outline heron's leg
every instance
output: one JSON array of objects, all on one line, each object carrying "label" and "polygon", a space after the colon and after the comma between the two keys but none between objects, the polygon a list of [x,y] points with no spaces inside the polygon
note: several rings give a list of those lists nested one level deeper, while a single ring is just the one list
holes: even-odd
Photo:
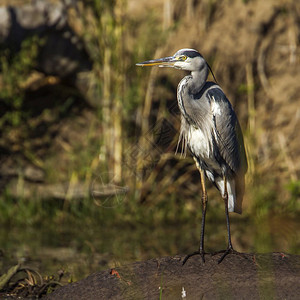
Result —
[{"label": "heron's leg", "polygon": [[231,239],[230,222],[229,218],[228,205],[228,197],[227,184],[227,180],[225,176],[224,177],[224,193],[222,196],[222,197],[224,201],[226,218],[227,229],[228,239],[228,246],[226,250],[220,252],[224,252],[224,253],[220,259],[219,258],[218,263],[221,263],[226,256],[231,252],[233,252],[233,249]]},{"label": "heron's leg", "polygon": [[218,251],[212,254],[213,255],[224,253],[218,261],[218,264],[220,264],[223,260],[229,253],[239,255],[245,258],[245,259],[249,259],[248,258],[244,253],[237,252],[239,251],[234,250],[232,244],[231,239],[230,222],[228,208],[228,197],[227,184],[227,180],[225,176],[223,177],[224,183],[224,193],[222,196],[222,197],[224,201],[226,218],[227,229],[228,239],[228,246],[226,250],[225,250]]},{"label": "heron's leg", "polygon": [[224,195],[222,195],[224,202],[225,206],[226,222],[227,226],[228,242],[228,249],[233,249],[231,241],[230,221],[229,217],[228,206],[228,197],[227,184],[227,180],[225,176],[224,177]]},{"label": "heron's leg", "polygon": [[215,253],[215,254],[220,253],[224,253],[220,259],[219,258],[218,263],[221,263],[225,256],[229,254],[233,249],[231,241],[230,222],[229,218],[228,205],[228,197],[227,184],[227,180],[225,176],[224,175],[223,181],[224,179],[224,193],[222,196],[222,197],[224,201],[225,208],[226,222],[227,226],[228,242],[228,246],[226,250],[222,250]]},{"label": "heron's leg", "polygon": [[227,229],[228,237],[228,246],[226,250],[223,250],[215,253],[215,254],[219,253],[223,253],[222,257],[218,260],[218,264],[222,262],[225,257],[230,253],[235,254],[242,256],[247,259],[247,258],[244,254],[234,250],[232,245],[231,238],[230,224],[228,208],[228,197],[227,184],[227,180],[225,176],[224,177],[224,193],[222,196],[222,197],[224,201],[226,218]]},{"label": "heron's leg", "polygon": [[200,244],[199,251],[202,257],[202,260],[205,261],[204,258],[204,241],[205,223],[206,213],[207,205],[207,201],[208,201],[205,183],[205,177],[204,172],[203,170],[199,168],[201,181],[202,193],[202,218],[201,225]]},{"label": "heron's leg", "polygon": [[207,204],[208,200],[207,195],[205,183],[205,176],[204,172],[201,168],[197,160],[194,158],[198,171],[199,169],[200,175],[202,194],[202,219],[201,224],[200,243],[199,250],[193,253],[186,256],[183,261],[183,266],[187,260],[192,256],[196,255],[200,255],[202,259],[203,262],[205,262],[204,254],[205,256],[204,247],[204,240],[205,224],[206,212]]}]

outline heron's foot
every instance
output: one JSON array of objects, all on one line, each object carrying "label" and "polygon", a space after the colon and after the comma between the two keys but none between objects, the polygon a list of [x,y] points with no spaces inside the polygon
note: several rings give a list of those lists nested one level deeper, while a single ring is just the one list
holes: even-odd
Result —
[{"label": "heron's foot", "polygon": [[218,259],[218,263],[219,265],[228,254],[232,254],[241,256],[246,259],[248,259],[248,257],[243,253],[237,251],[233,249],[232,245],[231,247],[229,247],[225,250],[221,250],[213,253],[212,256],[213,256],[217,254],[223,253],[223,254],[219,260]]},{"label": "heron's foot", "polygon": [[197,251],[196,251],[192,253],[187,255],[184,259],[182,263],[182,265],[184,265],[190,257],[197,255],[200,255],[202,259],[202,262],[205,263],[205,259],[204,255],[208,253],[203,252],[205,251],[199,250]]}]

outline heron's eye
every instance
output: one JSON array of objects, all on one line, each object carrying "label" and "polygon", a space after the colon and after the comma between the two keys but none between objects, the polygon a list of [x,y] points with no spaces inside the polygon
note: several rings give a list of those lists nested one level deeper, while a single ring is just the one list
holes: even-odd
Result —
[{"label": "heron's eye", "polygon": [[187,56],[183,55],[182,55],[178,58],[182,61],[185,61],[187,58]]}]

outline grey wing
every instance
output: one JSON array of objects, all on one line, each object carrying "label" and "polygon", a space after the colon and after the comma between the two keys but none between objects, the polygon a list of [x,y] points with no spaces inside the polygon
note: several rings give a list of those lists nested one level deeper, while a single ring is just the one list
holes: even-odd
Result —
[{"label": "grey wing", "polygon": [[209,98],[213,115],[215,142],[216,143],[221,156],[230,167],[232,171],[236,174],[245,174],[247,170],[247,162],[244,145],[243,137],[239,123],[235,113],[232,108],[230,103],[221,89],[216,87],[217,88],[212,88],[207,91],[206,96]]},{"label": "grey wing", "polygon": [[184,108],[189,119],[189,123],[194,124],[196,127],[200,128],[205,136],[213,142],[212,148],[218,161],[223,160],[235,174],[246,173],[247,167],[247,163],[244,146],[243,138],[239,123],[230,103],[220,87],[214,84],[207,83],[207,88],[204,93],[193,99],[191,97],[188,101],[184,101]]}]

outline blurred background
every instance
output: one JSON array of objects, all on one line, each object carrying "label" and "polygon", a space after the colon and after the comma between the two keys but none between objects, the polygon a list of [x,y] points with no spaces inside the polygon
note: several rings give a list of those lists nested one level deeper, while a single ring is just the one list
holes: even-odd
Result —
[{"label": "blurred background", "polygon": [[[155,68],[136,68],[135,63],[149,59],[172,55],[181,48],[194,48],[200,51],[211,66],[218,81],[233,105],[243,129],[249,164],[242,215],[231,214],[233,244],[236,250],[247,252],[283,252],[300,254],[300,104],[300,2],[296,0],[173,0],[130,0],[48,1],[2,0],[0,11],[0,194],[0,274],[10,266],[20,261],[44,274],[55,274],[62,269],[70,280],[78,280],[93,272],[131,262],[169,255],[186,254],[195,251],[199,245],[201,214],[201,196],[199,175],[190,156],[175,155],[180,123],[180,117],[176,99],[177,84],[184,75],[183,71]],[[226,226],[223,202],[217,190],[209,184],[209,200],[206,227],[206,251],[214,251],[226,248]]]}]

